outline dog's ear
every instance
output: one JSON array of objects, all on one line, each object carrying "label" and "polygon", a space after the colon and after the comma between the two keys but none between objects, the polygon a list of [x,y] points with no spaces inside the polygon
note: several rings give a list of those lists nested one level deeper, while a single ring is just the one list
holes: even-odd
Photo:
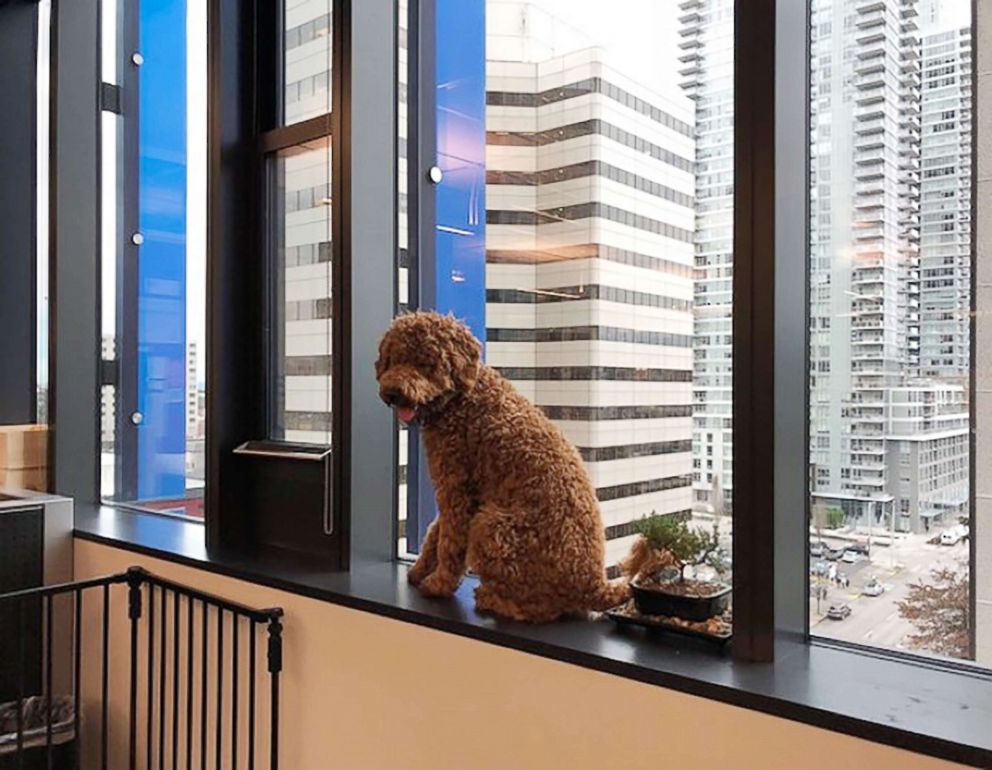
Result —
[{"label": "dog's ear", "polygon": [[471,333],[466,330],[458,335],[451,348],[451,365],[452,377],[459,390],[468,391],[474,387],[478,379],[481,367],[481,345]]}]

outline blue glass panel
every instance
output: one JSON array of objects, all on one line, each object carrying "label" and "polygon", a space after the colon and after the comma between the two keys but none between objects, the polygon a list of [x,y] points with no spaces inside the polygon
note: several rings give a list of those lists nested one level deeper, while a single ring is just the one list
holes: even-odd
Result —
[{"label": "blue glass panel", "polygon": [[[450,313],[465,322],[485,348],[486,330],[485,310],[486,288],[485,240],[486,206],[485,198],[486,168],[485,0],[436,0],[436,162],[443,173],[443,180],[436,186],[435,269],[423,271],[425,275],[433,275],[433,285],[421,287],[423,304],[444,313]],[[418,495],[416,516],[411,515],[407,549],[415,553],[436,511],[434,491],[424,462],[415,462]]]},{"label": "blue glass panel", "polygon": [[443,173],[443,181],[436,188],[435,294],[434,307],[441,312],[450,312],[467,323],[479,340],[485,343],[485,181],[486,132],[485,127],[485,0],[437,0],[436,105],[437,162]]},{"label": "blue glass panel", "polygon": [[139,227],[144,240],[140,249],[138,312],[138,408],[144,419],[138,430],[138,497],[143,500],[184,496],[185,490],[186,288],[186,102],[186,0],[142,0],[140,6],[140,51],[145,60],[139,72]]}]

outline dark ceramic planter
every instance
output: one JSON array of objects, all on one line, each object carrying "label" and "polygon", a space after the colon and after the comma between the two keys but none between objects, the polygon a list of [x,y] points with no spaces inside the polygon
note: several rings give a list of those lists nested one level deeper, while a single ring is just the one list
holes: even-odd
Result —
[{"label": "dark ceramic planter", "polygon": [[635,579],[631,584],[634,599],[638,612],[647,615],[657,615],[680,618],[684,620],[699,622],[723,613],[729,606],[731,595],[731,586],[727,585],[713,595],[705,597],[696,597],[670,593],[661,586],[648,588],[640,586]]}]

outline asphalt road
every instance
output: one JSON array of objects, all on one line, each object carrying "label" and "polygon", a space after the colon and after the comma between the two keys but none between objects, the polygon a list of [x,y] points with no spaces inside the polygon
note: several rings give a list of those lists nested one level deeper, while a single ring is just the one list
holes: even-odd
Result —
[{"label": "asphalt road", "polygon": [[[844,589],[831,585],[818,613],[816,599],[811,595],[810,627],[812,635],[863,644],[902,650],[911,649],[906,638],[913,630],[912,624],[900,617],[897,604],[908,594],[908,584],[928,579],[931,569],[942,566],[958,568],[967,563],[968,549],[966,541],[950,546],[930,545],[926,541],[931,535],[908,535],[888,547],[874,546],[870,560],[864,559],[853,565],[837,561],[837,567],[851,578],[850,587]],[[846,619],[836,622],[825,617],[831,602],[845,601],[853,610]],[[861,589],[874,576],[886,587],[885,593],[878,597],[862,596]]]}]

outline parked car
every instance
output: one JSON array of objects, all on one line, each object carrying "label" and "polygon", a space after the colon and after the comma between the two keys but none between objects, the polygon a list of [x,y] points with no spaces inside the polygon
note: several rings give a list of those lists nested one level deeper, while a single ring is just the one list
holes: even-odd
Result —
[{"label": "parked car", "polygon": [[829,564],[824,561],[819,561],[811,565],[810,570],[811,574],[815,575],[826,576],[829,571]]},{"label": "parked car", "polygon": [[940,545],[955,545],[967,536],[967,528],[960,526],[955,526],[941,533],[940,538]]},{"label": "parked car", "polygon": [[861,558],[861,554],[858,553],[850,549],[846,549],[843,553],[840,560],[846,563],[852,564],[856,562]]},{"label": "parked car", "polygon": [[863,543],[851,543],[846,546],[846,550],[855,552],[856,553],[864,555],[869,555],[869,548],[867,544]]},{"label": "parked car", "polygon": [[876,597],[881,596],[884,592],[884,586],[876,580],[873,579],[864,586],[861,593],[865,596],[870,597]]},{"label": "parked car", "polygon": [[834,620],[843,620],[851,614],[851,607],[845,603],[838,603],[834,604],[831,604],[828,610],[827,615],[828,618]]},{"label": "parked car", "polygon": [[838,548],[826,547],[823,554],[824,558],[833,561],[840,559],[844,552],[844,549]]},{"label": "parked car", "polygon": [[821,543],[811,543],[809,551],[810,555],[818,558],[823,556],[824,550],[824,545]]}]

